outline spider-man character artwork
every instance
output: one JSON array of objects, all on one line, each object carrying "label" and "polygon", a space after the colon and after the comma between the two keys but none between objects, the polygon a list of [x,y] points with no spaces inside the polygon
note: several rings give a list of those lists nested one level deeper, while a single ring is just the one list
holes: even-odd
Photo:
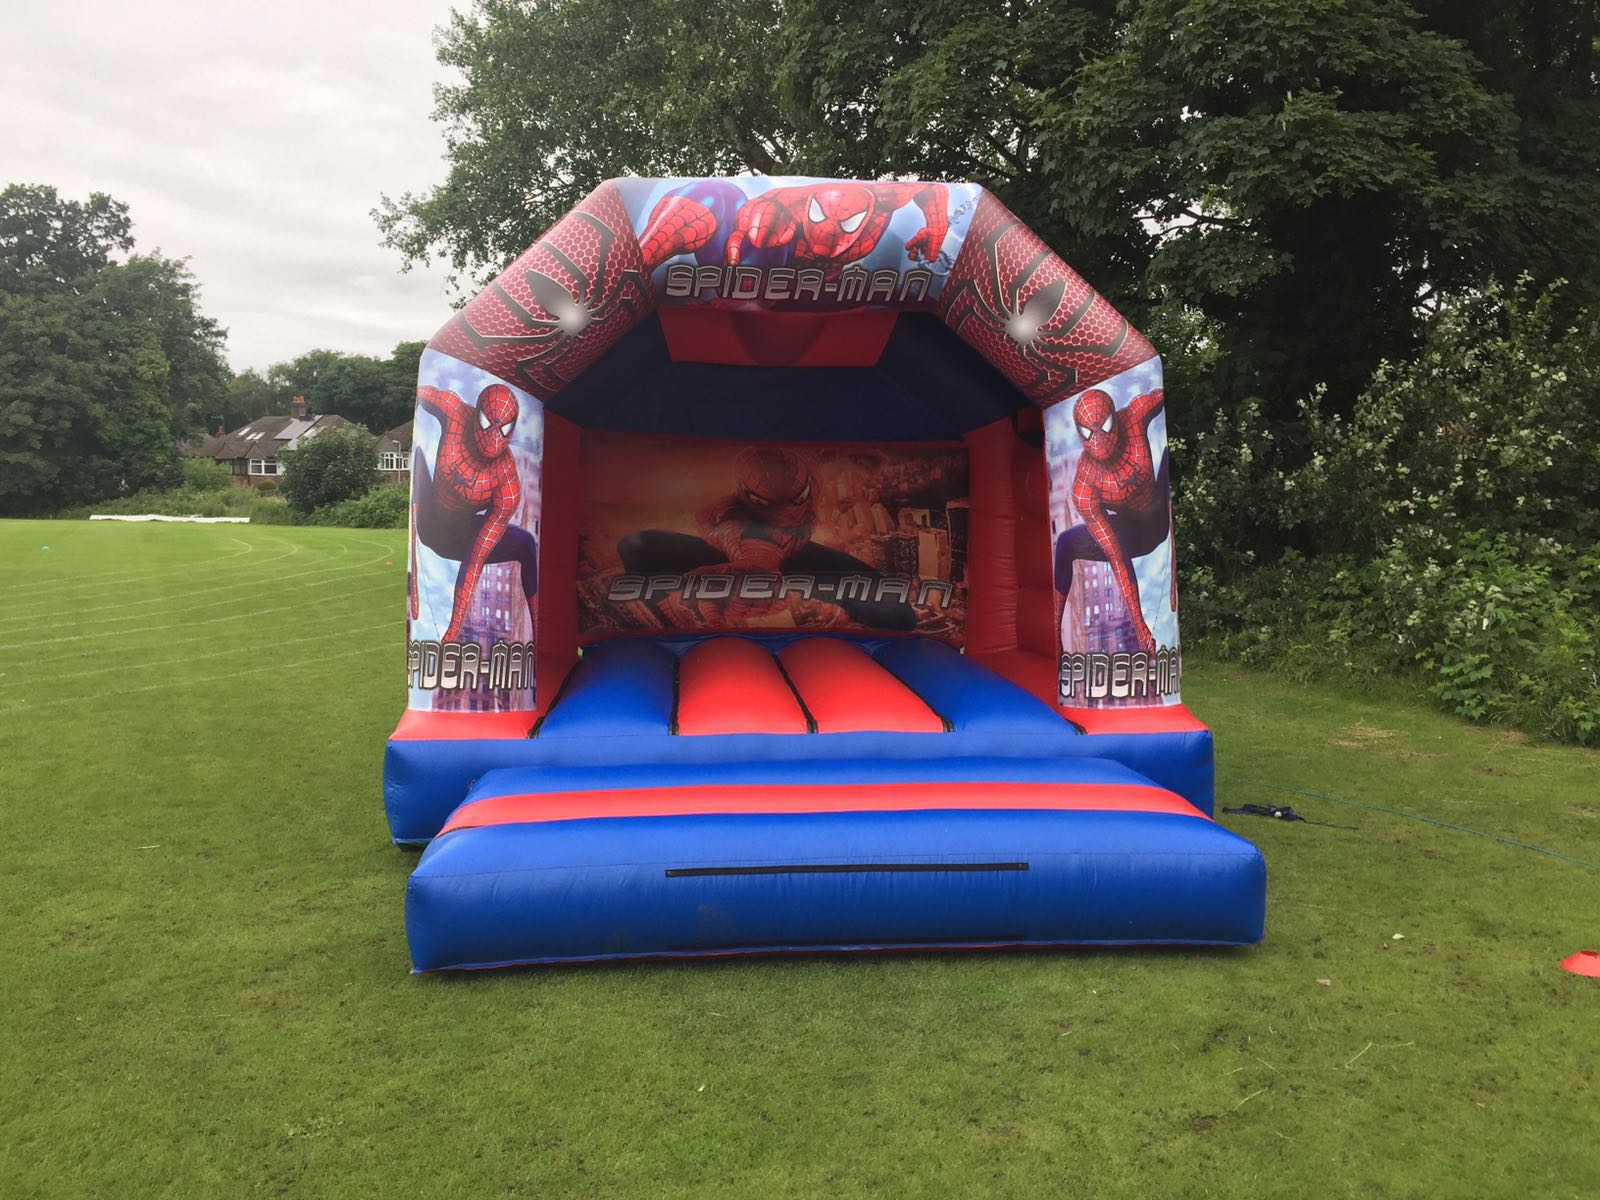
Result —
[{"label": "spider-man character artwork", "polygon": [[[815,593],[830,595],[836,608],[861,626],[889,630],[908,630],[916,627],[916,611],[904,600],[876,600],[842,596],[841,582],[846,576],[877,583],[883,575],[851,554],[811,541],[817,517],[815,481],[808,465],[790,449],[769,446],[745,448],[735,458],[735,490],[697,512],[696,521],[702,537],[660,529],[629,534],[617,544],[623,571],[639,574],[811,575],[816,580]],[[690,624],[709,623],[699,605],[718,605],[722,624],[733,626],[784,606],[783,599],[733,596],[725,599],[677,601],[667,609],[652,601],[667,619],[687,617]]]},{"label": "spider-man character artwork", "polygon": [[776,188],[753,198],[739,209],[725,244],[724,257],[727,266],[738,265],[748,246],[760,250],[790,247],[793,265],[838,268],[867,257],[875,250],[894,213],[908,205],[915,205],[923,215],[924,227],[905,241],[906,258],[931,264],[937,259],[949,229],[947,186],[937,183],[844,183],[832,182]]},{"label": "spider-man character artwork", "polygon": [[[442,557],[459,561],[450,618],[440,641],[457,643],[485,565],[514,561],[520,568],[521,585],[533,620],[538,580],[536,540],[530,532],[512,522],[523,496],[510,443],[520,414],[517,398],[510,388],[496,383],[483,389],[474,408],[450,392],[427,386],[418,387],[418,406],[438,418],[442,429],[431,472],[425,457],[418,453],[414,463],[412,537]],[[410,615],[418,615],[414,580]]]},{"label": "spider-man character artwork", "polygon": [[708,182],[671,192],[661,197],[652,210],[639,239],[646,270],[651,271],[669,259],[682,254],[696,254],[698,260],[710,260],[717,252],[709,244],[716,234],[719,220],[718,211],[732,214],[737,208],[734,198],[741,202],[744,196],[735,186],[718,180],[715,188]]},{"label": "spider-man character artwork", "polygon": [[851,184],[827,183],[777,188],[749,199],[729,188],[739,203],[730,205],[726,196],[704,184],[667,193],[655,204],[640,236],[641,251],[649,271],[675,256],[692,253],[702,262],[717,249],[710,244],[720,224],[729,228],[719,255],[728,267],[753,260],[760,265],[786,264],[836,269],[869,256],[877,247],[895,212],[912,203],[922,212],[925,226],[904,244],[908,261],[934,262],[949,230],[947,185],[940,184],[898,183]]},{"label": "spider-man character artwork", "polygon": [[[1055,588],[1062,598],[1068,597],[1074,583],[1074,566],[1079,560],[1105,561],[1110,567],[1142,651],[1154,655],[1157,646],[1143,614],[1133,559],[1153,552],[1171,536],[1170,492],[1166,454],[1155,464],[1148,435],[1149,424],[1163,408],[1164,393],[1160,389],[1139,395],[1119,411],[1107,391],[1092,389],[1081,394],[1074,407],[1073,419],[1082,447],[1071,486],[1072,505],[1083,521],[1061,533],[1055,546]],[[1175,582],[1169,603],[1176,610]]]},{"label": "spider-man character artwork", "polygon": [[1156,355],[1151,344],[992,195],[985,195],[979,204],[940,298],[940,311],[947,325],[1001,370],[1027,396],[1043,406],[1105,380]]},{"label": "spider-man character artwork", "polygon": [[430,348],[520,385],[544,400],[554,396],[629,329],[656,307],[646,264],[629,225],[628,215],[613,183],[602,185],[518,258],[489,287],[465,307],[429,342]]}]

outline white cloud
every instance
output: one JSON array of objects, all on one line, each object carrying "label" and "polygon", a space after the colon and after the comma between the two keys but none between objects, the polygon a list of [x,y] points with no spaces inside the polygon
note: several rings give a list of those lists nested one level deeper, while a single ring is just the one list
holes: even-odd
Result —
[{"label": "white cloud", "polygon": [[316,346],[385,355],[396,342],[429,337],[450,313],[442,268],[401,273],[399,255],[383,247],[369,213],[382,195],[424,188],[444,178],[443,137],[430,119],[433,85],[448,76],[433,59],[433,30],[450,19],[449,0],[283,1],[270,6],[202,4],[176,0],[121,3],[60,1],[9,7],[0,52],[6,96],[0,107],[0,182],[50,183],[72,199],[100,189],[129,204],[139,249],[188,259],[202,287],[202,308],[229,329],[228,356],[235,368],[262,367]]}]

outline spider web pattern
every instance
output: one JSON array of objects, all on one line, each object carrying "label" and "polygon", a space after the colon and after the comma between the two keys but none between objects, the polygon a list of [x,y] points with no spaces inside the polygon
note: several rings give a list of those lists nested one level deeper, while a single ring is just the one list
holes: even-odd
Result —
[{"label": "spider web pattern", "polygon": [[[430,347],[548,399],[561,390],[657,306],[641,251],[617,188],[607,181],[561,219],[462,310],[428,343]],[[573,335],[561,333],[560,315],[544,307],[535,296],[528,277],[531,272],[555,282],[587,316],[587,325]]]},{"label": "spider web pattern", "polygon": [[[941,296],[939,311],[942,318],[1032,400],[1043,408],[1155,356],[1154,347],[993,195],[984,192]],[[1037,293],[1053,285],[1061,285],[1062,293],[1053,315],[1040,324],[1031,346],[1023,346],[1006,334],[1006,321]]]}]

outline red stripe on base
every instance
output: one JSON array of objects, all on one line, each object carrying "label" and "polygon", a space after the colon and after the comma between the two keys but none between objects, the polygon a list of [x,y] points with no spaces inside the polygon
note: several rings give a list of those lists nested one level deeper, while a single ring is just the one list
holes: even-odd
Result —
[{"label": "red stripe on base", "polygon": [[716,785],[653,789],[624,789],[486,797],[460,808],[440,832],[496,825],[607,818],[737,814],[746,815],[937,810],[1020,810],[1111,811],[1182,815],[1208,820],[1200,811],[1176,795],[1154,786],[1097,784],[948,782],[833,786],[783,785]]},{"label": "red stripe on base", "polygon": [[391,741],[506,739],[526,738],[539,714],[537,710],[515,710],[496,712],[433,711],[408,709],[401,717],[391,737]]},{"label": "red stripe on base", "polygon": [[1119,708],[1063,708],[1059,710],[1063,716],[1090,734],[1205,732],[1207,727],[1181,704],[1163,706],[1150,706]]},{"label": "red stripe on base", "polygon": [[814,637],[791,642],[778,656],[801,698],[814,717],[819,733],[871,732],[944,733],[944,723],[919,696],[857,646],[834,638]]},{"label": "red stripe on base", "polygon": [[769,651],[752,641],[735,636],[704,641],[687,651],[680,660],[677,714],[677,733],[690,736],[728,734],[807,734],[809,726],[791,687]]}]

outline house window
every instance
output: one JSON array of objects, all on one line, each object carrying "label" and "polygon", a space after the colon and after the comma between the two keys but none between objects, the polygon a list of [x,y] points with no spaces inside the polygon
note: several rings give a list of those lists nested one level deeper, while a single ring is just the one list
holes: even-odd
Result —
[{"label": "house window", "polygon": [[380,458],[380,470],[391,472],[409,471],[409,458],[401,452],[391,452],[383,452]]},{"label": "house window", "polygon": [[250,459],[249,464],[249,474],[253,476],[277,476],[280,472],[280,463],[274,459]]}]

